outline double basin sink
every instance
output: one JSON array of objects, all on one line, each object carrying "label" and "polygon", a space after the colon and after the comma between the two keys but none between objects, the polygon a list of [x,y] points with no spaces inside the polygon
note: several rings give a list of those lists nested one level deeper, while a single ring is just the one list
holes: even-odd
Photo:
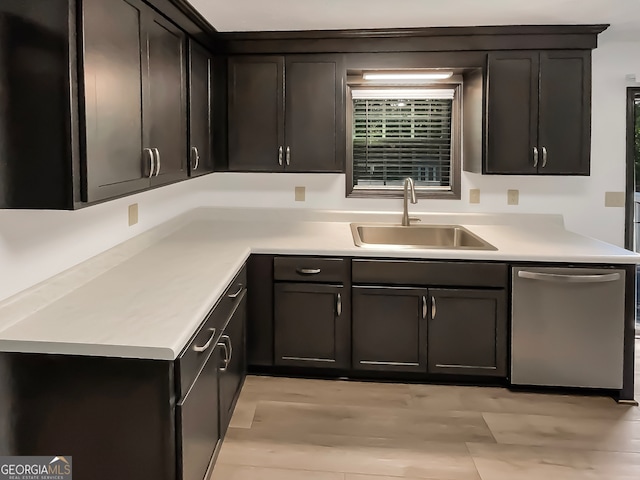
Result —
[{"label": "double basin sink", "polygon": [[445,249],[468,250],[497,250],[495,247],[460,225],[413,225],[407,226],[383,224],[353,224],[351,227],[355,245],[359,247],[382,247],[394,249]]}]

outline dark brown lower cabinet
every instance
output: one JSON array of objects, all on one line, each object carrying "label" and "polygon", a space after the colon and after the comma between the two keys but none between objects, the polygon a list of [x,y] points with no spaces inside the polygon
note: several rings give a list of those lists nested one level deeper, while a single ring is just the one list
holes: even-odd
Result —
[{"label": "dark brown lower cabinet", "polygon": [[246,295],[244,273],[240,272],[178,358],[174,361],[166,360],[0,352],[0,450],[3,455],[53,455],[60,452],[73,457],[73,478],[97,480],[205,480],[209,475],[221,441],[224,436],[243,383],[246,370],[245,349]]},{"label": "dark brown lower cabinet", "polygon": [[274,338],[275,364],[282,366],[295,366],[345,369],[350,367],[350,312],[349,297],[343,286],[308,283],[277,283],[274,288],[274,307],[275,311]]},{"label": "dark brown lower cabinet", "polygon": [[247,263],[247,282],[251,286],[247,294],[248,302],[247,325],[247,360],[249,368],[260,367],[272,367],[274,360],[273,344],[274,340],[273,298],[274,272],[274,257],[270,255],[258,255],[252,254]]},{"label": "dark brown lower cabinet", "polygon": [[220,423],[218,412],[219,406],[218,391],[221,347],[217,345],[191,388],[183,399],[177,404],[177,417],[180,428],[180,449],[181,453],[179,457],[182,480],[200,480],[204,479],[212,457],[213,452],[217,449],[221,436]]},{"label": "dark brown lower cabinet", "polygon": [[220,364],[219,385],[220,417],[220,422],[222,429],[222,435],[224,436],[229,423],[246,374],[246,343],[245,324],[247,305],[246,296],[241,302],[225,328],[218,344]]},{"label": "dark brown lower cabinet", "polygon": [[507,328],[506,295],[504,290],[440,289],[429,289],[430,309],[428,332],[428,372],[433,373],[468,375],[505,376],[507,359]]},{"label": "dark brown lower cabinet", "polygon": [[398,372],[427,372],[427,350],[428,290],[424,288],[387,287],[377,286],[354,286],[352,290],[353,313],[352,317],[352,357],[354,370],[368,370]]},{"label": "dark brown lower cabinet", "polygon": [[73,459],[73,477],[77,479],[106,480],[175,480],[178,471],[176,413],[177,396],[174,383],[174,366],[172,361],[19,353],[1,353],[0,358],[0,416],[3,426],[0,430],[0,449],[3,455],[56,455],[51,452],[64,452]]}]

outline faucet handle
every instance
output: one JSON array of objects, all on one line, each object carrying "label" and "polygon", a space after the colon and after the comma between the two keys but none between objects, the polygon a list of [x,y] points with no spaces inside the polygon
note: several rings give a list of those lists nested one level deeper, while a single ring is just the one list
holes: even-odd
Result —
[{"label": "faucet handle", "polygon": [[421,222],[421,219],[416,217],[409,217],[409,221],[412,222]]}]

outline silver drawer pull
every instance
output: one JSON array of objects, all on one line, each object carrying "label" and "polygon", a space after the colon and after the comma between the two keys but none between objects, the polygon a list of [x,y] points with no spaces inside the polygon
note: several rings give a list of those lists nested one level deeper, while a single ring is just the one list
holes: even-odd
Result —
[{"label": "silver drawer pull", "polygon": [[196,352],[200,353],[206,351],[211,345],[216,334],[216,329],[214,328],[210,328],[211,334],[209,338],[205,344],[201,346],[194,345],[193,350]]},{"label": "silver drawer pull", "polygon": [[321,270],[320,268],[299,268],[295,270],[300,274],[303,275],[313,275],[318,274],[322,271]]},{"label": "silver drawer pull", "polygon": [[158,148],[154,148],[155,156],[156,154],[157,167],[155,175],[156,178],[159,175],[161,167],[161,162],[160,153]]},{"label": "silver drawer pull", "polygon": [[242,292],[244,288],[243,284],[239,284],[239,289],[236,293],[230,294],[229,293],[228,298],[236,299]]},{"label": "silver drawer pull", "polygon": [[533,164],[534,168],[537,168],[539,160],[539,153],[538,148],[534,146],[533,149],[533,156],[534,162]]},{"label": "silver drawer pull", "polygon": [[228,350],[229,354],[227,362],[227,366],[229,365],[233,357],[233,347],[230,336],[226,335],[222,335],[221,337],[224,342],[228,345]]},{"label": "silver drawer pull", "polygon": [[291,150],[289,146],[287,146],[286,153],[286,165],[289,166],[290,164],[291,154]]},{"label": "silver drawer pull", "polygon": [[281,167],[283,164],[283,148],[281,145],[278,150],[278,162]]},{"label": "silver drawer pull", "polygon": [[149,156],[150,164],[150,168],[148,177],[150,178],[153,176],[155,168],[156,163],[155,160],[155,156],[153,150],[150,148],[145,148],[144,151],[148,152]]},{"label": "silver drawer pull", "polygon": [[200,156],[198,150],[196,146],[192,147],[192,156],[194,159],[193,170],[195,171],[198,169],[199,165]]},{"label": "silver drawer pull", "polygon": [[432,320],[435,319],[437,312],[436,300],[434,296],[431,296],[432,305],[431,306],[431,314]]},{"label": "silver drawer pull", "polygon": [[600,274],[574,275],[568,275],[523,271],[518,271],[518,277],[533,280],[563,283],[598,283],[618,281],[621,277],[620,273]]},{"label": "silver drawer pull", "polygon": [[547,158],[548,156],[546,147],[543,146],[542,149],[542,158],[543,156],[542,164],[542,168],[545,168],[547,164]]},{"label": "silver drawer pull", "polygon": [[224,360],[224,366],[220,367],[219,366],[219,371],[223,372],[227,370],[230,361],[229,350],[225,341],[221,341],[216,345],[223,349],[225,353],[223,354],[225,355]]},{"label": "silver drawer pull", "polygon": [[422,296],[422,318],[425,319],[427,315],[427,301],[425,296]]},{"label": "silver drawer pull", "polygon": [[336,297],[336,312],[338,317],[340,317],[342,312],[342,300],[341,295],[339,292]]}]

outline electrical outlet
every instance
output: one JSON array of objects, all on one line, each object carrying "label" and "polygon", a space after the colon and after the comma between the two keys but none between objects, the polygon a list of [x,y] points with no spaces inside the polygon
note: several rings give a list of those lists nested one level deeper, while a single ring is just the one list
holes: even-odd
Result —
[{"label": "electrical outlet", "polygon": [[138,204],[136,203],[128,206],[128,226],[132,226],[138,223],[139,217]]},{"label": "electrical outlet", "polygon": [[306,187],[302,186],[299,186],[295,187],[295,201],[298,202],[305,202],[306,196]]},{"label": "electrical outlet", "polygon": [[470,189],[469,192],[469,203],[472,204],[479,204],[480,202],[480,189]]},{"label": "electrical outlet", "polygon": [[518,205],[519,203],[519,190],[511,190],[511,189],[507,191],[507,204],[510,205]]},{"label": "electrical outlet", "polygon": [[605,192],[605,207],[625,207],[626,200],[625,196],[625,192]]}]

